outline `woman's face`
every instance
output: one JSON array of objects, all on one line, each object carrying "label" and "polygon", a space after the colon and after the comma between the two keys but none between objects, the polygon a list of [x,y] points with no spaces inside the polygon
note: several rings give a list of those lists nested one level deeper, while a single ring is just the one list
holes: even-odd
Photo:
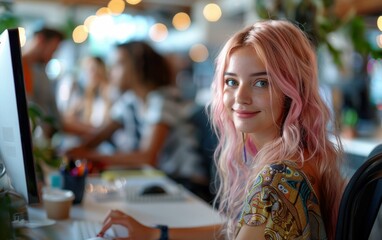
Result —
[{"label": "woman's face", "polygon": [[224,104],[237,130],[244,133],[252,133],[256,140],[266,142],[280,136],[280,124],[283,112],[283,94],[278,88],[270,86],[269,79],[264,65],[260,60],[254,50],[250,47],[244,47],[236,49],[232,52],[224,73],[224,87],[223,98]]},{"label": "woman's face", "polygon": [[84,68],[88,77],[88,80],[90,85],[95,87],[102,82],[106,80],[107,76],[106,75],[106,70],[104,66],[93,59],[88,59],[86,63]]},{"label": "woman's face", "polygon": [[52,58],[57,49],[58,49],[61,42],[61,40],[57,38],[48,39],[41,37],[41,39],[45,39],[40,41],[41,48],[38,55],[39,59],[38,59],[40,63],[44,63],[45,64],[49,62]]},{"label": "woman's face", "polygon": [[116,49],[113,56],[113,63],[110,72],[110,79],[113,84],[117,86],[121,92],[123,92],[129,89],[134,76],[134,71],[132,67],[131,61],[126,51],[122,49]]}]

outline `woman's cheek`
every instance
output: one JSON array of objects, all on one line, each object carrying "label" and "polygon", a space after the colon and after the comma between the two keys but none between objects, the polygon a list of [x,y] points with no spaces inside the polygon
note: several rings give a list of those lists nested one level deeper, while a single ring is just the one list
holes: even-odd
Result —
[{"label": "woman's cheek", "polygon": [[226,91],[224,91],[223,94],[223,103],[226,111],[229,116],[232,116],[232,109],[234,102],[234,97],[233,99],[232,94]]},{"label": "woman's cheek", "polygon": [[223,103],[226,108],[229,106],[229,97],[227,93],[225,92],[223,92]]}]

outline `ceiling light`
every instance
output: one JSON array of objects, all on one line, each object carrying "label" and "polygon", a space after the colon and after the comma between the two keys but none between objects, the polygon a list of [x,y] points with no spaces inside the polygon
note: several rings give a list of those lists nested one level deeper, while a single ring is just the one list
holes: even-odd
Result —
[{"label": "ceiling light", "polygon": [[96,13],[97,16],[106,15],[111,14],[111,13],[110,9],[106,7],[103,7],[99,9]]},{"label": "ceiling light", "polygon": [[379,48],[382,48],[382,34],[380,34],[376,37],[376,41]]},{"label": "ceiling light", "polygon": [[192,46],[189,52],[189,55],[191,59],[195,62],[203,62],[208,58],[209,54],[209,52],[206,46],[202,44],[196,44]]},{"label": "ceiling light", "polygon": [[222,14],[222,12],[218,4],[210,3],[205,6],[203,10],[203,14],[206,19],[211,22],[215,22],[219,20]]},{"label": "ceiling light", "polygon": [[86,40],[88,36],[88,32],[87,28],[83,25],[79,25],[73,30],[72,37],[74,42],[77,43],[82,43]]},{"label": "ceiling light", "polygon": [[191,19],[190,19],[189,15],[183,12],[179,12],[174,16],[172,21],[174,28],[180,31],[183,31],[188,29],[191,23]]},{"label": "ceiling light", "polygon": [[122,0],[111,0],[108,4],[108,8],[109,8],[112,14],[117,15],[121,14],[125,9],[125,2]]},{"label": "ceiling light", "polygon": [[382,30],[382,15],[378,17],[377,22],[377,26],[381,32]]},{"label": "ceiling light", "polygon": [[136,5],[140,3],[142,0],[126,0],[127,3],[132,5]]},{"label": "ceiling light", "polygon": [[20,46],[23,47],[25,45],[26,41],[26,33],[25,28],[21,27],[18,27],[19,33]]},{"label": "ceiling light", "polygon": [[152,26],[149,31],[149,35],[152,40],[156,42],[160,42],[165,40],[166,39],[168,35],[168,31],[167,27],[163,24],[161,23],[157,23]]}]

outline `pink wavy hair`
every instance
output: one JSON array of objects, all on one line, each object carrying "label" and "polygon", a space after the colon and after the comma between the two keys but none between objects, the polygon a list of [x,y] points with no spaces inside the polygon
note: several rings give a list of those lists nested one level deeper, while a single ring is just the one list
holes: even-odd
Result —
[{"label": "pink wavy hair", "polygon": [[[293,159],[299,156],[298,165],[302,166],[305,161],[314,160],[318,170],[320,186],[320,206],[329,239],[333,239],[337,220],[338,208],[344,186],[344,181],[340,173],[340,167],[342,156],[342,145],[336,133],[330,133],[327,126],[332,117],[328,108],[323,101],[319,93],[319,88],[316,57],[314,49],[304,33],[292,23],[282,20],[268,20],[259,22],[245,28],[232,36],[225,45],[216,60],[216,70],[212,87],[213,96],[210,105],[210,117],[219,140],[215,153],[215,157],[220,183],[218,192],[219,210],[228,217],[227,225],[223,230],[224,234],[233,240],[236,226],[248,188],[252,185],[259,171],[267,164]],[[270,86],[278,86],[285,96],[285,104],[284,120],[281,129],[280,137],[268,143],[261,149],[257,150],[251,141],[249,133],[243,141],[242,133],[237,131],[223,104],[223,93],[224,85],[223,74],[231,53],[236,49],[245,46],[251,46],[265,66],[269,77]],[[248,164],[243,161],[243,150],[244,146],[248,151]]]}]

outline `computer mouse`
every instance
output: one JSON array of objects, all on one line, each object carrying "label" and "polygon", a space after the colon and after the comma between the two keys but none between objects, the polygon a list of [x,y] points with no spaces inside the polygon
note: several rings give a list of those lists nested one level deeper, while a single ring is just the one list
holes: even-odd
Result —
[{"label": "computer mouse", "polygon": [[155,185],[150,185],[143,188],[140,194],[143,195],[160,194],[166,194],[166,191],[162,186],[154,184]]}]

